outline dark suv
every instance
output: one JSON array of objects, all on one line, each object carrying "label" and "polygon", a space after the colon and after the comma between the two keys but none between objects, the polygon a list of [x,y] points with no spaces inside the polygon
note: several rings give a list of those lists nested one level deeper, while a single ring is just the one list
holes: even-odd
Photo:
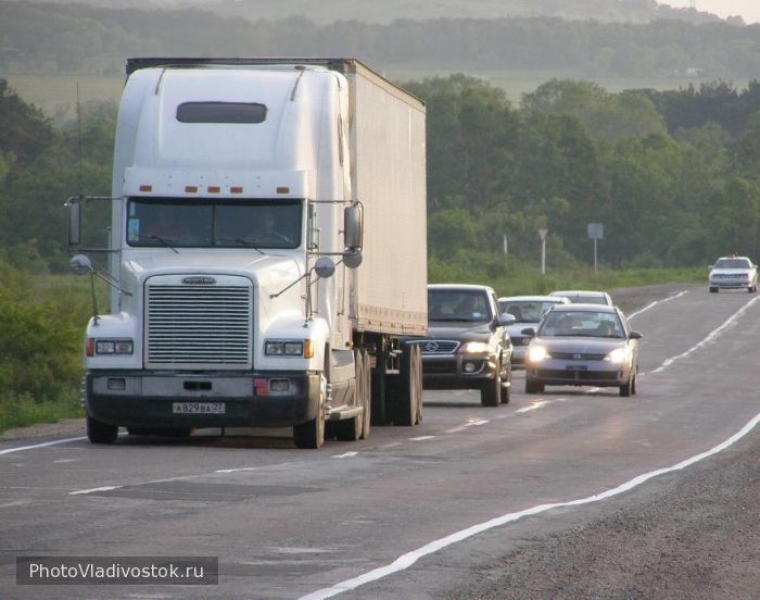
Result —
[{"label": "dark suv", "polygon": [[479,389],[481,394],[481,405],[486,406],[496,406],[510,401],[511,385],[511,362],[512,346],[506,327],[515,322],[515,318],[508,314],[499,315],[497,298],[493,289],[487,286],[464,284],[430,284],[428,288],[428,314],[429,328],[427,338],[413,340],[420,345],[423,365],[423,385],[425,389]]}]

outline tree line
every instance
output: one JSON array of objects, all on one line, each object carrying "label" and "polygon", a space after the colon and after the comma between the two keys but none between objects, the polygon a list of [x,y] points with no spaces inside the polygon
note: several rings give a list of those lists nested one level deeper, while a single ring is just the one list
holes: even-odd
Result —
[{"label": "tree line", "polygon": [[[459,72],[453,75],[400,83],[427,103],[428,243],[432,274],[449,267],[496,277],[504,267],[503,240],[507,237],[510,261],[535,262],[539,229],[547,229],[552,267],[588,264],[590,252],[589,224],[602,224],[604,237],[600,242],[600,261],[613,268],[646,267],[654,268],[705,265],[717,255],[734,251],[760,257],[760,83],[754,81],[742,91],[722,82],[675,91],[633,90],[613,94],[592,83],[578,80],[550,80],[514,106],[501,89]],[[61,246],[62,205],[66,198],[80,193],[109,196],[116,106],[96,103],[82,107],[81,120],[60,127],[18,97],[4,80],[0,80],[0,253],[7,263],[31,272],[66,272],[69,257]]]},{"label": "tree line", "polygon": [[[633,77],[667,77],[696,71],[714,79],[751,79],[760,70],[760,26],[739,26],[726,22],[695,23],[673,19],[658,19],[644,23],[567,20],[555,17],[533,17],[486,19],[461,19],[397,20],[387,25],[351,20],[320,24],[299,16],[273,21],[218,16],[210,12],[190,9],[172,10],[105,9],[78,4],[40,4],[5,0],[0,3],[0,69],[9,72],[100,74],[121,73],[124,56],[355,56],[384,70],[399,66],[463,72],[482,70],[538,70],[563,71],[581,79],[596,76]],[[626,0],[633,7],[648,1]]]}]

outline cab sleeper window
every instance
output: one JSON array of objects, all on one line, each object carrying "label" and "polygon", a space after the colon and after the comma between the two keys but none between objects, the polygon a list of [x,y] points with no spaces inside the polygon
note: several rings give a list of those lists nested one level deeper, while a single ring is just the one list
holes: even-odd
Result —
[{"label": "cab sleeper window", "polygon": [[178,105],[176,114],[177,120],[183,123],[208,123],[231,124],[253,124],[262,123],[266,119],[267,107],[259,103],[215,102],[188,102]]}]

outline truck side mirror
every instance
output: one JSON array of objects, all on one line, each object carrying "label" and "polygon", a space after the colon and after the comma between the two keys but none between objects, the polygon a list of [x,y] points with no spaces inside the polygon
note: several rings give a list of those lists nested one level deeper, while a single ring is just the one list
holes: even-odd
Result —
[{"label": "truck side mirror", "polygon": [[359,203],[355,203],[344,209],[344,232],[345,248],[351,251],[361,251],[363,243],[363,206]]},{"label": "truck side mirror", "polygon": [[65,213],[65,246],[78,246],[81,242],[81,208],[80,199],[72,197],[68,199],[64,205]]}]

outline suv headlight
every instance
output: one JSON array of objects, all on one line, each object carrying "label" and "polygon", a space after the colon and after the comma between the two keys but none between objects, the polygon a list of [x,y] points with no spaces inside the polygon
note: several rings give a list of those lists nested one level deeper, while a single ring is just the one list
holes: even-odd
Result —
[{"label": "suv headlight", "polygon": [[462,346],[458,352],[461,354],[486,354],[490,352],[490,347],[487,343],[483,342],[475,341],[471,341],[462,345]]}]

